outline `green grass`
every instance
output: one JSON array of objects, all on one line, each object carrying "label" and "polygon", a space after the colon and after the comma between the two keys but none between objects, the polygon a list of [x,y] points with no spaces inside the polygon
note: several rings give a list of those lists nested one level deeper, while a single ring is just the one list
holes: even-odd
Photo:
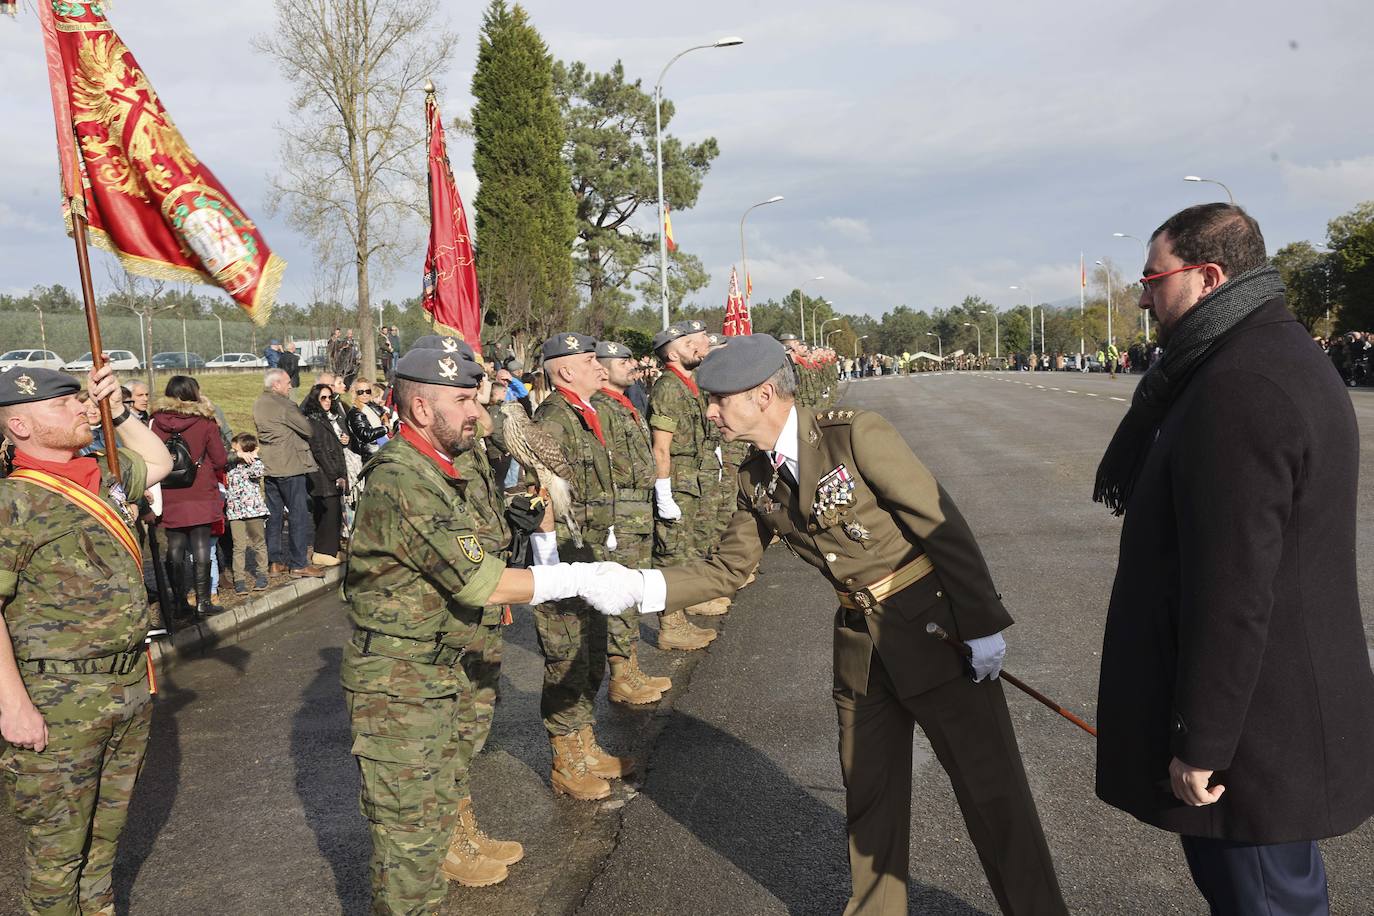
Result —
[{"label": "green grass", "polygon": [[[263,390],[263,370],[216,373],[201,373],[194,376],[199,384],[203,396],[223,410],[234,434],[242,432],[256,432],[252,417],[253,404]],[[167,380],[174,372],[160,373],[156,375],[150,404],[155,404],[162,395]],[[132,380],[143,378],[143,374],[123,373],[120,381],[125,384]],[[302,384],[307,384],[312,375],[302,379]]]}]

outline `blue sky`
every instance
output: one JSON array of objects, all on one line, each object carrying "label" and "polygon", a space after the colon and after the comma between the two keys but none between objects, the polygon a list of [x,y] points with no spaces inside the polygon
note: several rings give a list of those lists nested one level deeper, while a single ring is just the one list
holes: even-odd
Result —
[{"label": "blue sky", "polygon": [[[1363,114],[1374,77],[1374,6],[1362,0],[1095,3],[941,2],[919,4],[868,0],[834,3],[701,0],[692,4],[539,0],[525,5],[556,57],[606,69],[618,58],[649,86],[676,51],[729,34],[745,37],[741,47],[695,52],[673,65],[664,87],[679,109],[672,130],[689,141],[715,135],[722,149],[695,208],[673,215],[677,242],[702,258],[714,280],[697,301],[723,304],[730,265],[739,263],[738,219],[748,205],[781,193],[786,201],[753,211],[748,221],[748,252],[756,300],[783,294],[816,274],[827,278],[806,288],[847,312],[877,315],[899,304],[932,309],[977,293],[1005,309],[1020,300],[1009,284],[1029,285],[1038,300],[1076,299],[1078,255],[1111,256],[1128,276],[1140,270],[1139,247],[1111,232],[1146,235],[1170,213],[1222,191],[1180,180],[1185,173],[1220,178],[1261,222],[1271,251],[1294,239],[1322,240],[1327,220],[1374,196],[1374,121]],[[287,301],[308,299],[316,282],[308,241],[265,211],[267,177],[277,162],[276,124],[287,118],[286,88],[272,63],[252,50],[250,40],[273,26],[271,0],[186,1],[171,18],[165,5],[124,0],[110,14],[192,146],[262,227],[270,244],[290,262],[282,294]],[[36,18],[25,8],[17,22],[0,21],[0,57],[7,77],[0,99],[0,292],[20,292],[38,283],[76,284],[70,243],[59,230],[50,107]],[[448,72],[438,79],[445,115],[466,114],[482,3],[463,0],[441,5],[458,36]],[[378,284],[379,297],[402,298],[417,291],[423,251],[417,224],[414,257]],[[475,190],[470,144],[454,137],[449,150],[465,201]]]}]

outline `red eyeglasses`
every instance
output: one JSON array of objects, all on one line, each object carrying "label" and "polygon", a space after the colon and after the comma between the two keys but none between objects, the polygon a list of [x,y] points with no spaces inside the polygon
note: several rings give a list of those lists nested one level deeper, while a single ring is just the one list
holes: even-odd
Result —
[{"label": "red eyeglasses", "polygon": [[1152,290],[1150,285],[1153,281],[1179,273],[1208,266],[1205,264],[1195,264],[1193,265],[1188,265],[1172,270],[1142,277],[1140,281],[1143,288],[1147,291]]}]

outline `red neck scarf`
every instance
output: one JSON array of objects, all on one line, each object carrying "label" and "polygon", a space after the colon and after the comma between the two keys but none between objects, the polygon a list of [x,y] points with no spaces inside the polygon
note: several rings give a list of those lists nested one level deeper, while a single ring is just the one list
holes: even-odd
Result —
[{"label": "red neck scarf", "polygon": [[699,390],[697,385],[692,377],[683,373],[677,366],[671,363],[667,363],[666,368],[673,372],[687,387],[692,392],[694,396],[699,396]]},{"label": "red neck scarf", "polygon": [[436,464],[438,468],[451,478],[461,478],[461,474],[456,469],[450,459],[446,457],[421,437],[419,433],[403,422],[399,428],[399,436]]},{"label": "red neck scarf", "polygon": [[570,390],[556,385],[555,390],[562,395],[572,408],[580,417],[585,425],[596,437],[603,447],[607,446],[599,419],[594,408],[585,402],[576,394]]},{"label": "red neck scarf", "polygon": [[627,408],[638,422],[639,415],[637,410],[634,405],[625,394],[616,391],[610,388],[602,387],[601,393]]},{"label": "red neck scarf", "polygon": [[65,479],[77,484],[97,496],[100,491],[101,475],[99,462],[93,457],[74,458],[64,462],[46,460],[29,455],[22,451],[16,450],[13,459],[13,465],[15,469],[23,468],[46,472]]}]

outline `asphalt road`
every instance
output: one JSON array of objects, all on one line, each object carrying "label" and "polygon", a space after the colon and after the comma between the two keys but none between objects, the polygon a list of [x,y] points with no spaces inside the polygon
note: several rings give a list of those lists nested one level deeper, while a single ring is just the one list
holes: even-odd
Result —
[{"label": "asphalt road", "polygon": [[[657,711],[601,707],[603,745],[637,753],[647,766],[605,803],[588,804],[553,796],[547,786],[549,752],[537,714],[540,663],[528,614],[519,614],[508,635],[495,730],[475,773],[476,810],[489,833],[524,841],[528,855],[500,888],[451,891],[446,914],[716,914],[839,913],[847,892],[843,805],[830,686],[830,595],[819,578],[784,550],[769,550],[758,582],[741,594],[710,650],[686,655],[653,650],[653,623],[646,624],[645,668],[674,676],[675,690]],[[328,597],[250,638],[178,667],[163,679],[150,755],[116,865],[121,911],[136,915],[367,913],[367,833],[356,806],[357,781],[337,672],[346,626],[338,600]],[[1128,400],[1135,379],[1061,374],[969,373],[864,380],[850,385],[846,404],[880,410],[894,422],[968,516],[1018,624],[1009,633],[1008,669],[1092,720],[1103,615],[1115,564],[1119,521],[1088,500],[1092,471]],[[1098,803],[1092,795],[1092,739],[1011,689],[1008,696],[1032,784],[1070,906],[1082,914],[1202,913],[1174,840]],[[942,771],[919,737],[915,749],[911,912],[961,915],[996,912]],[[1324,845],[1335,914],[1371,913],[1374,824]],[[0,913],[14,912],[20,854],[17,827],[0,812]],[[1352,392],[1364,434],[1366,481],[1374,432],[1374,393]],[[1370,558],[1371,496],[1366,486],[1360,498],[1360,556]],[[1374,596],[1374,562],[1361,570],[1361,593]],[[1366,634],[1374,636],[1374,614],[1366,612]]]}]

